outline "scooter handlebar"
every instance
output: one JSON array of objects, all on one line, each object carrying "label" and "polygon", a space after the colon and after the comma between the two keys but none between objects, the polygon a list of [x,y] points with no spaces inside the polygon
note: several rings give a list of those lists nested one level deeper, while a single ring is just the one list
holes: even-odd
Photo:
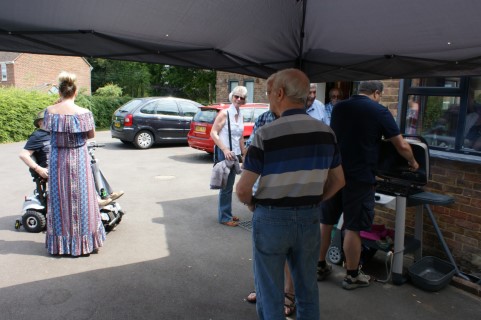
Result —
[{"label": "scooter handlebar", "polygon": [[107,145],[105,144],[94,142],[90,142],[88,145],[88,147],[89,149],[94,148],[99,148],[104,147]]}]

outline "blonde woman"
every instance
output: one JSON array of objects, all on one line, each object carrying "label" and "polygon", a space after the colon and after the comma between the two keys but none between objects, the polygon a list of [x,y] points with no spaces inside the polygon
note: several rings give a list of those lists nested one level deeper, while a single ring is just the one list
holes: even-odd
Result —
[{"label": "blonde woman", "polygon": [[101,219],[96,191],[90,165],[90,157],[87,149],[86,140],[95,137],[95,129],[93,115],[89,110],[82,108],[74,103],[78,92],[75,75],[63,71],[59,76],[59,89],[60,101],[48,107],[45,113],[44,124],[46,130],[50,131],[51,136],[50,145],[51,146],[49,164],[49,187],[46,246],[49,254],[78,256],[87,255],[99,249],[105,239],[105,232]]}]

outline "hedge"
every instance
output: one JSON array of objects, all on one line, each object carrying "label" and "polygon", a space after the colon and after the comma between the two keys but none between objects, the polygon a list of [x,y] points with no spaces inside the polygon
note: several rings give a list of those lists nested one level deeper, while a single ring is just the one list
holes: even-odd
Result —
[{"label": "hedge", "polygon": [[[23,141],[27,139],[34,129],[33,121],[37,113],[55,102],[59,96],[33,91],[28,91],[12,88],[0,88],[0,143]],[[76,101],[77,104],[92,111],[96,124],[97,130],[109,128],[113,112],[120,106],[130,100],[130,97],[118,97],[114,98],[95,96],[88,96],[79,94]]]}]

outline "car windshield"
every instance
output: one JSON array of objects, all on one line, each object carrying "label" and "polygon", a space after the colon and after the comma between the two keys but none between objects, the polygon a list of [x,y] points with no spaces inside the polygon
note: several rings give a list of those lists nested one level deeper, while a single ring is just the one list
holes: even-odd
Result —
[{"label": "car windshield", "polygon": [[135,100],[130,101],[124,105],[119,108],[119,111],[124,112],[130,112],[143,102],[143,101],[139,99],[135,99]]},{"label": "car windshield", "polygon": [[213,123],[216,116],[218,112],[218,110],[214,109],[202,109],[194,116],[193,120],[194,122],[198,122]]}]

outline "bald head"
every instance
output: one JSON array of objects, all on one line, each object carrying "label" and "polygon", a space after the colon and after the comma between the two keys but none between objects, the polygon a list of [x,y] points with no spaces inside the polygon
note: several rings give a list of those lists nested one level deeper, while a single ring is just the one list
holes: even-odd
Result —
[{"label": "bald head", "polygon": [[310,85],[309,80],[305,73],[297,69],[292,68],[282,70],[270,76],[267,81],[267,89],[270,105],[271,103],[271,110],[279,116],[284,110],[295,108],[304,108],[309,91]]}]

